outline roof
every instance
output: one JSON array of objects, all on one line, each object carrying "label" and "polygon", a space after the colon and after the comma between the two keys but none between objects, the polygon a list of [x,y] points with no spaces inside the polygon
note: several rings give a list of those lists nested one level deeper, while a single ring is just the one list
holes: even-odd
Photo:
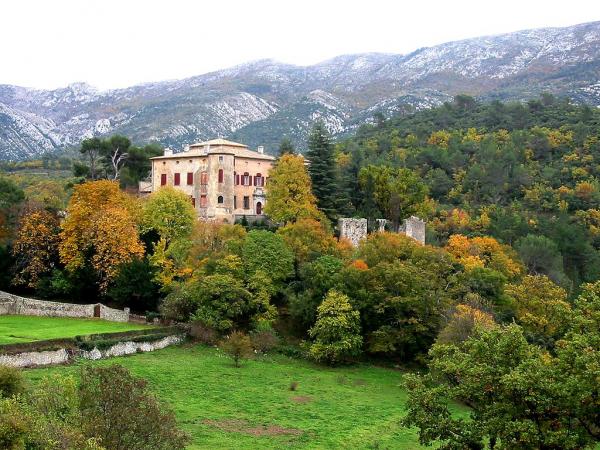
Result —
[{"label": "roof", "polygon": [[230,141],[223,139],[219,138],[217,139],[213,139],[208,141],[192,144],[191,143],[190,148],[192,147],[207,146],[222,146],[239,147],[248,148],[247,145]]},{"label": "roof", "polygon": [[201,157],[210,154],[232,154],[237,157],[275,161],[275,157],[249,149],[246,145],[222,139],[215,139],[207,141],[193,144],[189,146],[189,150],[182,152],[158,156],[150,159],[154,160],[169,159],[176,159],[192,157]]}]

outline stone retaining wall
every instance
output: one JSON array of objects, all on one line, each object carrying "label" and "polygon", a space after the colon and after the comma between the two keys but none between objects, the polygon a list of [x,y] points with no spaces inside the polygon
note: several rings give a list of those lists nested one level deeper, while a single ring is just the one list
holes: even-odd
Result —
[{"label": "stone retaining wall", "polygon": [[94,318],[95,317],[110,321],[121,322],[127,322],[129,319],[129,307],[122,310],[113,309],[101,304],[89,304],[85,305],[55,302],[49,301],[26,298],[5,292],[0,291],[0,315],[24,315],[56,317]]},{"label": "stone retaining wall", "polygon": [[77,357],[93,360],[107,358],[157,350],[182,342],[185,337],[172,335],[174,336],[168,336],[156,341],[146,342],[135,342],[129,341],[117,343],[105,350],[100,350],[96,347],[90,351],[61,349],[53,351],[28,352],[12,355],[0,355],[0,365],[4,365],[23,368],[26,367],[36,367],[70,363]]}]

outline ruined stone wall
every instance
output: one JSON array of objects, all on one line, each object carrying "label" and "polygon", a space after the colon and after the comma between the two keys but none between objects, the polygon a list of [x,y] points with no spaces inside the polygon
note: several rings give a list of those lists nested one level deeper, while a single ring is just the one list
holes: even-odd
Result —
[{"label": "ruined stone wall", "polygon": [[341,218],[338,220],[338,224],[340,232],[340,238],[344,238],[349,240],[353,246],[358,246],[359,242],[367,236],[367,219],[363,218],[359,219],[353,218]]},{"label": "ruined stone wall", "polygon": [[[83,305],[48,301],[26,298],[0,291],[0,315],[12,314],[13,315],[25,315],[36,316],[57,317],[94,318],[94,310],[96,305],[92,304]],[[129,320],[129,310],[127,309],[122,311],[99,304],[100,308],[100,314],[99,318],[111,321],[126,322]]]},{"label": "ruined stone wall", "polygon": [[411,216],[410,218],[404,220],[404,224],[402,228],[404,233],[408,236],[416,240],[422,244],[425,244],[425,237],[426,229],[424,221],[415,216]]},{"label": "ruined stone wall", "polygon": [[138,342],[128,341],[117,343],[105,350],[100,350],[96,347],[90,351],[78,350],[70,350],[62,349],[50,351],[27,352],[11,355],[4,355],[0,354],[0,365],[5,365],[13,367],[35,367],[70,363],[77,358],[82,358],[94,360],[138,353],[139,352],[148,352],[164,348],[168,346],[177,344],[183,341],[184,336],[173,335],[165,337],[157,341],[145,342]]}]

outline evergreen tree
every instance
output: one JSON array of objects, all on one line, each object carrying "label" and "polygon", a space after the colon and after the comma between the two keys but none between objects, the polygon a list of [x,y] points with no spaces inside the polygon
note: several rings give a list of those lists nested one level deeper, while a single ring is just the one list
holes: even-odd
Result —
[{"label": "evergreen tree", "polygon": [[331,138],[323,122],[317,122],[314,126],[310,134],[309,139],[307,156],[310,162],[309,171],[312,183],[313,191],[317,199],[317,205],[326,215],[330,219],[335,219],[337,216],[338,196],[338,186],[335,165],[333,146],[331,142]]},{"label": "evergreen tree", "polygon": [[281,140],[279,147],[279,152],[280,156],[287,154],[294,154],[296,153],[295,148],[291,140],[291,139],[286,136]]}]

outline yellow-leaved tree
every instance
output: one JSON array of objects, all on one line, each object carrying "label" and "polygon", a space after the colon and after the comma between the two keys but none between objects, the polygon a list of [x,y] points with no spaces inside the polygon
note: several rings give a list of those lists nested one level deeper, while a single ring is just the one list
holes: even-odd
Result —
[{"label": "yellow-leaved tree", "polygon": [[274,167],[269,173],[268,186],[268,200],[265,207],[265,212],[274,222],[281,223],[295,222],[299,219],[310,218],[321,221],[325,219],[323,213],[316,207],[316,198],[312,192],[311,185],[311,180],[302,157],[290,154],[285,154],[279,158]]},{"label": "yellow-leaved tree", "polygon": [[517,277],[523,272],[523,267],[514,251],[509,246],[499,243],[496,239],[486,236],[470,238],[459,234],[455,234],[450,237],[445,248],[451,254],[462,264],[469,270],[479,267],[489,268],[498,271],[510,279]]},{"label": "yellow-leaved tree", "polygon": [[85,183],[75,187],[67,209],[67,216],[61,227],[59,252],[61,261],[70,272],[82,269],[88,262],[96,273],[101,291],[105,292],[113,278],[117,275],[119,266],[143,255],[144,249],[138,234],[139,208],[136,207],[136,199],[121,191],[117,181],[100,180]]}]

